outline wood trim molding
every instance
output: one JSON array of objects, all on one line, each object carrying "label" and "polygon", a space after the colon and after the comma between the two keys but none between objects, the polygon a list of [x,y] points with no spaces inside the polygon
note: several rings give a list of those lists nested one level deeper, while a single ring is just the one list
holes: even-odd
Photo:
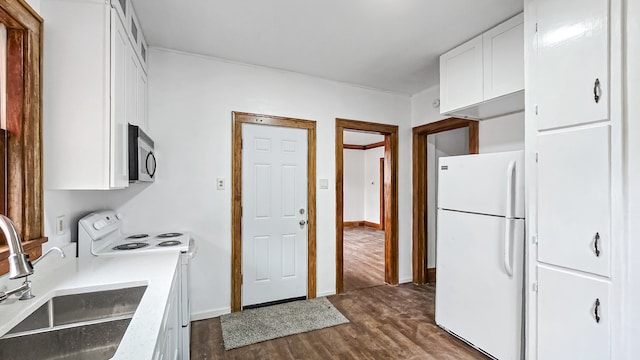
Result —
[{"label": "wood trim molding", "polygon": [[398,284],[398,139],[398,126],[361,121],[336,118],[335,144],[336,168],[336,294],[344,292],[343,273],[343,235],[344,225],[343,221],[344,211],[344,151],[343,136],[344,130],[355,130],[379,133],[385,136],[384,177],[384,197],[385,215],[384,219],[385,237],[385,282],[394,285]]},{"label": "wood trim molding", "polygon": [[364,221],[347,221],[343,223],[343,227],[363,227],[364,225]]},{"label": "wood trim molding", "polygon": [[316,297],[316,231],[317,227],[316,220],[317,215],[316,208],[316,121],[266,115],[238,112],[232,112],[232,228],[232,251],[231,260],[232,264],[231,279],[231,312],[242,311],[242,223],[241,219],[242,193],[242,124],[247,123],[305,129],[308,131],[308,183],[307,187],[308,197],[308,216],[307,231],[308,235],[307,256],[308,261],[307,274],[307,298],[311,299]]},{"label": "wood trim molding", "polygon": [[380,196],[379,203],[380,207],[379,220],[379,226],[380,230],[384,230],[384,217],[385,219],[384,213],[385,215],[384,206],[384,158],[380,158],[380,174],[379,178],[380,188]]},{"label": "wood trim molding", "polygon": [[[23,240],[23,246],[33,261],[41,255],[41,243],[48,241],[44,236],[44,229],[42,139],[42,95],[41,76],[42,72],[43,20],[24,0],[0,0],[0,20],[7,28],[7,130],[6,145],[7,149],[6,164],[6,214],[15,224]],[[8,254],[7,247],[0,247],[0,275],[5,273],[9,270],[5,265]]]},{"label": "wood trim molding", "polygon": [[377,223],[366,221],[364,221],[364,225],[365,227],[369,227],[374,228],[379,230],[383,230],[383,225]]},{"label": "wood trim molding", "polygon": [[435,284],[436,282],[436,268],[428,268],[427,271],[427,283],[431,284]]},{"label": "wood trim molding", "polygon": [[367,150],[380,147],[384,147],[385,143],[384,141],[381,142],[369,144],[364,146],[364,150]]},{"label": "wood trim molding", "polygon": [[412,205],[413,210],[412,227],[412,249],[413,283],[422,284],[428,282],[427,255],[427,166],[427,136],[436,133],[463,128],[469,128],[469,154],[477,154],[479,145],[479,129],[477,121],[455,118],[451,118],[412,128],[412,182],[413,186]]},{"label": "wood trim molding", "polygon": [[380,142],[366,145],[343,144],[343,149],[362,150],[367,150],[379,147],[383,147],[385,143],[384,144],[384,141]]}]

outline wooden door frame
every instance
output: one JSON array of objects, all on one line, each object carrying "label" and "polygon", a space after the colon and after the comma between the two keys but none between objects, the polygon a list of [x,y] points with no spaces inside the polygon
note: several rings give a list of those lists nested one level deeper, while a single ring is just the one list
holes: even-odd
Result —
[{"label": "wooden door frame", "polygon": [[427,136],[429,135],[461,128],[468,128],[469,132],[469,154],[477,154],[479,149],[479,136],[478,121],[456,118],[450,118],[412,128],[413,137],[412,142],[413,151],[412,160],[413,191],[412,200],[413,204],[412,239],[413,257],[412,261],[413,269],[413,283],[420,284],[424,284],[428,281],[427,270],[427,213],[428,209],[427,196]]},{"label": "wooden door frame", "polygon": [[379,213],[380,211],[379,220],[379,229],[381,230],[385,230],[384,221],[384,213],[385,215],[384,206],[384,170],[384,158],[380,158],[380,173],[379,177],[380,187],[380,192],[379,196],[380,198],[379,202],[380,208]]},{"label": "wooden door frame", "polygon": [[336,125],[335,153],[336,167],[336,294],[344,292],[343,270],[344,188],[344,151],[343,134],[344,130],[375,132],[385,136],[385,176],[384,181],[385,205],[385,216],[384,220],[385,236],[385,282],[394,285],[398,285],[398,126],[361,121],[336,118]]},{"label": "wooden door frame", "polygon": [[307,188],[308,202],[307,219],[307,299],[316,298],[316,160],[316,121],[239,112],[232,112],[232,228],[231,311],[236,312],[242,310],[242,184],[242,123],[305,129],[307,130],[308,151]]}]

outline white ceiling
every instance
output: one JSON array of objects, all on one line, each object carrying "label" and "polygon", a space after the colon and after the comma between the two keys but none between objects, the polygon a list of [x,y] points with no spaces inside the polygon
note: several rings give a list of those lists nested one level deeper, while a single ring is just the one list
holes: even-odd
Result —
[{"label": "white ceiling", "polygon": [[523,10],[523,0],[268,0],[132,0],[142,28],[149,45],[216,57],[223,59],[291,71],[372,88],[408,94],[413,94],[438,83],[438,56],[448,50]]},{"label": "white ceiling", "polygon": [[384,136],[379,134],[373,133],[361,132],[349,131],[345,130],[343,133],[343,144],[360,145],[367,145],[376,143],[384,141]]}]

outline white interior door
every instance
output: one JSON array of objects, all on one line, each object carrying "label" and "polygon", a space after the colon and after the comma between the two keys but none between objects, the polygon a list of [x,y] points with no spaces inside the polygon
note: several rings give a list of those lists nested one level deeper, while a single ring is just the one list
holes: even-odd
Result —
[{"label": "white interior door", "polygon": [[249,124],[243,124],[242,177],[242,240],[243,306],[252,305],[307,295],[307,150],[307,130],[291,128]]}]

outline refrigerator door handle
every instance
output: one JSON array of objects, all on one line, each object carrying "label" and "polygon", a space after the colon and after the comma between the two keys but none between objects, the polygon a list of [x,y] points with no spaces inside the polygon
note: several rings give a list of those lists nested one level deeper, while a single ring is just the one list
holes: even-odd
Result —
[{"label": "refrigerator door handle", "polygon": [[505,221],[504,244],[504,266],[506,273],[510,278],[513,274],[513,270],[511,260],[511,249],[513,230],[514,202],[515,180],[515,174],[516,162],[512,160],[509,162],[507,172],[507,183],[506,202]]},{"label": "refrigerator door handle", "polygon": [[507,218],[505,220],[504,245],[504,265],[505,271],[510,278],[513,274],[513,270],[511,256],[512,248],[513,228],[513,224],[514,220]]}]

